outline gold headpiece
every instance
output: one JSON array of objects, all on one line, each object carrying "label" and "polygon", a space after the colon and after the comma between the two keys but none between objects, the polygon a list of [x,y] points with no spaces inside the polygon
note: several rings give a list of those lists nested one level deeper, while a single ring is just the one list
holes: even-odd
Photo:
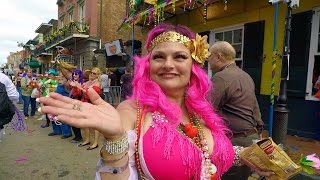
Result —
[{"label": "gold headpiece", "polygon": [[196,38],[195,39],[191,39],[179,33],[172,31],[168,31],[170,32],[165,32],[159,35],[152,40],[148,48],[148,51],[150,51],[156,46],[161,43],[166,42],[175,42],[180,43],[184,45],[190,50],[192,58],[198,63],[202,65],[203,65],[205,61],[210,55],[209,49],[209,45],[207,41],[207,36],[205,36],[201,37],[200,35],[196,34]]}]

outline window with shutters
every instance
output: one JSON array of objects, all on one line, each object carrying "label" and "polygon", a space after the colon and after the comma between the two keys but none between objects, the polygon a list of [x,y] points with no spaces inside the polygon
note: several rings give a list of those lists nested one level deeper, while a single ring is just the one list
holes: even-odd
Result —
[{"label": "window with shutters", "polygon": [[241,69],[243,66],[243,51],[244,33],[244,29],[243,25],[235,25],[237,26],[233,26],[216,29],[212,30],[212,32],[210,35],[210,39],[213,39],[210,41],[210,45],[211,45],[215,42],[220,41],[226,41],[228,42],[235,48],[236,52],[236,63]]},{"label": "window with shutters", "polygon": [[[210,34],[210,46],[215,42],[220,41],[226,41],[230,43],[234,47],[236,51],[236,64],[251,76],[255,84],[255,89],[258,94],[260,91],[262,62],[263,56],[264,30],[264,21],[259,21],[255,22],[252,22],[244,24],[237,25],[216,29],[212,30]],[[209,76],[212,77],[212,72],[209,70]],[[252,49],[256,49],[253,52]]]}]

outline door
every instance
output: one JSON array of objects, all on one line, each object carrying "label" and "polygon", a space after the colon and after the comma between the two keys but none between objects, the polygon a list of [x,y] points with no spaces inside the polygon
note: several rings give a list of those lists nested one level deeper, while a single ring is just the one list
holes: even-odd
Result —
[{"label": "door", "polygon": [[315,86],[318,79],[320,75],[320,7],[313,12],[312,19],[311,35],[310,42],[309,57],[308,68],[307,81],[306,90],[306,94],[305,96],[306,100],[310,100],[319,101],[319,99],[315,97],[315,94],[318,90]]}]

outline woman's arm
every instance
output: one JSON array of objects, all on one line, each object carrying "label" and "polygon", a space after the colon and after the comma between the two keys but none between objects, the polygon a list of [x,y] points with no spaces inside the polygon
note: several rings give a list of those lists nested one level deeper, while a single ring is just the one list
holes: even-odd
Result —
[{"label": "woman's arm", "polygon": [[[119,113],[122,125],[123,125],[125,131],[132,130],[134,129],[137,114],[135,102],[131,100],[126,100],[128,101],[124,101],[118,105],[117,110]],[[129,160],[128,153],[128,149],[121,153],[116,155],[112,155],[106,151],[106,149],[104,145],[101,152],[101,158],[108,162],[106,166],[113,167],[122,167],[127,165]],[[123,180],[127,180],[130,175],[130,174],[128,166],[127,169],[123,172],[118,174],[106,173],[101,173],[100,175],[102,180],[115,179]],[[121,140],[123,137],[127,136],[126,132],[125,132],[117,137],[106,137],[106,141],[113,142]]]},{"label": "woman's arm", "polygon": [[[134,129],[136,117],[135,103],[132,101],[125,101],[118,105],[117,110],[112,106],[100,98],[100,97],[93,89],[89,89],[88,93],[91,103],[86,103],[60,95],[56,93],[51,93],[49,97],[41,97],[38,101],[45,104],[40,110],[42,112],[56,115],[57,119],[70,125],[81,128],[92,128],[98,130],[106,139],[110,143],[115,143],[119,140],[124,138],[127,130]],[[128,149],[121,151],[109,150],[108,153],[104,145],[102,151],[102,158],[108,161],[104,163],[109,167],[124,167],[125,171],[118,174],[113,174],[112,172],[102,173],[102,179],[123,179],[127,180],[130,174],[127,163],[128,163],[128,156],[126,153]],[[127,141],[123,141],[120,145],[127,145]]]}]

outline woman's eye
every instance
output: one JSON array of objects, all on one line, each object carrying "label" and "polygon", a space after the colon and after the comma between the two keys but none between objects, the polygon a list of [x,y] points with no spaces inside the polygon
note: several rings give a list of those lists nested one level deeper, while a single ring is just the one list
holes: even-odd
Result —
[{"label": "woman's eye", "polygon": [[186,60],[184,59],[188,59],[188,57],[187,56],[182,54],[179,54],[175,56],[175,59],[181,61]]},{"label": "woman's eye", "polygon": [[164,56],[158,55],[154,55],[152,58],[152,59],[157,61],[165,59],[162,57]]}]

